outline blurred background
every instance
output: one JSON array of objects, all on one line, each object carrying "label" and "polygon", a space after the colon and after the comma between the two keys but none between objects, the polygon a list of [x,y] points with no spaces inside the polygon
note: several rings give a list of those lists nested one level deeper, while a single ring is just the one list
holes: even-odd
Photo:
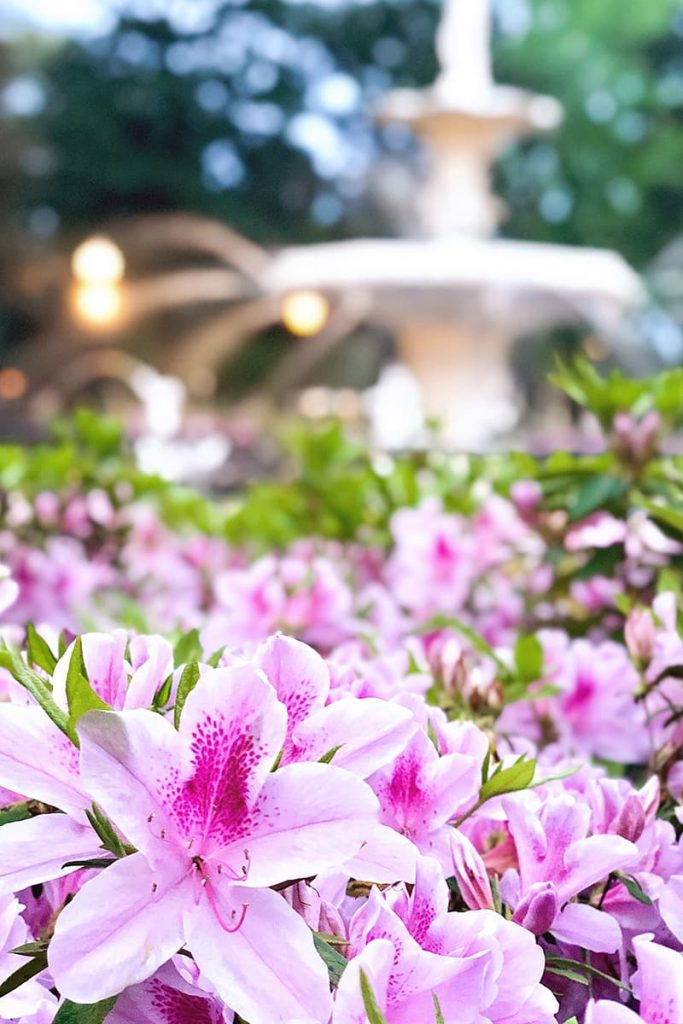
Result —
[{"label": "blurred background", "polygon": [[683,0],[591,0],[320,0],[5,0],[0,18],[0,427],[3,437],[35,437],[48,419],[83,403],[122,414],[143,440],[145,466],[185,476],[213,469],[280,415],[340,416],[389,448],[424,443],[425,425],[437,418],[447,444],[482,449],[512,439],[543,448],[571,427],[572,412],[545,382],[555,356],[581,353],[591,361],[640,373],[683,362]]}]

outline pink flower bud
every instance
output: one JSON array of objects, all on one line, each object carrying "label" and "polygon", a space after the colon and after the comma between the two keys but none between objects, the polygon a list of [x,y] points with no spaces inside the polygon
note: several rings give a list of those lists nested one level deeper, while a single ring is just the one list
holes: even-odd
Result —
[{"label": "pink flower bud", "polygon": [[654,652],[656,634],[654,622],[651,612],[647,609],[635,608],[629,614],[626,620],[624,630],[626,644],[631,657],[638,662],[646,663],[650,661]]},{"label": "pink flower bud", "polygon": [[551,882],[534,883],[525,894],[515,910],[512,918],[515,923],[519,924],[535,935],[541,935],[550,929],[559,911],[559,901],[555,885]]},{"label": "pink flower bud", "polygon": [[542,491],[540,485],[535,481],[520,480],[515,482],[510,489],[510,496],[520,514],[524,516],[529,514],[536,508],[540,501],[542,496]]},{"label": "pink flower bud", "polygon": [[636,793],[632,793],[627,798],[613,822],[612,829],[615,833],[632,842],[637,842],[643,832],[645,825],[645,812],[641,802]]},{"label": "pink flower bud", "polygon": [[486,868],[481,857],[468,838],[455,829],[451,836],[451,850],[453,862],[453,872],[464,901],[471,910],[484,909],[493,909],[494,905],[492,892]]}]

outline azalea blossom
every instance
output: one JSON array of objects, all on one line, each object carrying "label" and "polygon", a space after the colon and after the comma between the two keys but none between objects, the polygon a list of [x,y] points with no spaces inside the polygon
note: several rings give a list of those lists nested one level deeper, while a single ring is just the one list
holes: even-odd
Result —
[{"label": "azalea blossom", "polygon": [[[325,1020],[331,1006],[326,970],[314,949],[310,930],[279,894],[268,887],[338,866],[358,852],[378,815],[377,801],[366,784],[347,771],[327,764],[294,764],[272,771],[286,735],[287,714],[268,681],[251,666],[206,671],[186,701],[179,732],[166,720],[150,711],[90,712],[80,721],[81,773],[89,793],[136,850],[87,883],[59,916],[49,952],[49,965],[61,993],[78,1002],[101,1000],[148,978],[185,944],[224,1002],[254,1024],[286,1019]],[[294,957],[297,971],[288,969]]]}]

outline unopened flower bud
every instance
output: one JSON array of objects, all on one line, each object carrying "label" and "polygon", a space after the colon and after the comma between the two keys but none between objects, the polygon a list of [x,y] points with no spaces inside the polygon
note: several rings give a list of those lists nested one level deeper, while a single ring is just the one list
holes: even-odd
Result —
[{"label": "unopened flower bud", "polygon": [[559,901],[554,883],[550,882],[533,884],[523,897],[514,912],[512,920],[536,935],[542,935],[550,929],[559,910]]},{"label": "unopened flower bud", "polygon": [[642,834],[645,826],[645,812],[637,794],[632,793],[627,798],[613,822],[612,829],[618,835],[632,842],[636,842]]},{"label": "unopened flower bud", "polygon": [[656,638],[656,632],[653,618],[649,609],[635,608],[629,614],[626,620],[624,628],[625,640],[629,653],[634,660],[641,663],[648,663],[653,656]]},{"label": "unopened flower bud", "polygon": [[493,896],[487,871],[482,859],[470,840],[459,831],[454,830],[451,836],[451,849],[453,864],[453,872],[464,901],[471,910],[484,909],[493,909],[494,905]]}]

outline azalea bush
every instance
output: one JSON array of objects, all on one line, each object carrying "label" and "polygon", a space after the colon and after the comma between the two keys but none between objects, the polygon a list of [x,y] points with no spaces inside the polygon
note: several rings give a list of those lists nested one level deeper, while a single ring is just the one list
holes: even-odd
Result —
[{"label": "azalea bush", "polygon": [[[558,370],[558,383],[600,420],[604,441],[598,453],[475,457],[373,453],[331,426],[293,441],[283,480],[257,484],[238,500],[216,505],[137,475],[119,438],[90,421],[91,436],[34,451],[6,451],[0,469],[5,491],[0,602],[0,1019],[28,1024],[305,1024],[680,1024],[683,1019],[683,644],[679,580],[683,547],[683,480],[673,435],[680,415],[683,379],[678,373],[639,383],[580,367]],[[84,462],[62,487],[42,464],[78,462]]]}]

